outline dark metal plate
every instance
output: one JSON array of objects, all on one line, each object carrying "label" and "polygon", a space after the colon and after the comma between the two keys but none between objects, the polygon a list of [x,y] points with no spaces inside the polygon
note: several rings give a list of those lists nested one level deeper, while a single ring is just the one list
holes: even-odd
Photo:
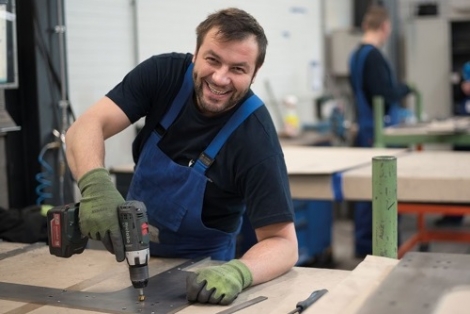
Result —
[{"label": "dark metal plate", "polygon": [[186,299],[186,294],[185,285],[188,272],[183,270],[196,263],[196,261],[191,260],[150,278],[148,285],[145,289],[145,302],[138,302],[138,290],[133,288],[132,286],[118,291],[105,293],[98,293],[58,289],[0,282],[0,298],[9,300],[80,309],[89,310],[107,313],[147,313],[151,314],[166,313],[173,313],[180,310],[189,305],[190,305]]},{"label": "dark metal plate", "polygon": [[390,314],[403,313],[424,314],[433,313],[437,305],[440,298],[447,292],[460,285],[468,285],[470,282],[470,255],[434,253],[408,252],[400,261],[380,285],[375,292],[370,295],[357,314]]}]

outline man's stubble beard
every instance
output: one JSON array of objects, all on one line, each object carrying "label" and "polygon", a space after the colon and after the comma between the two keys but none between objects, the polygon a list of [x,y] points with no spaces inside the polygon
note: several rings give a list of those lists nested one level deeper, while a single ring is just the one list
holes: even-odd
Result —
[{"label": "man's stubble beard", "polygon": [[209,104],[204,101],[203,85],[206,84],[204,80],[200,79],[196,73],[193,73],[195,96],[196,105],[201,112],[206,113],[210,113],[211,115],[215,115],[223,112],[236,106],[239,102],[249,91],[249,87],[241,93],[235,91],[227,101],[221,106],[220,105],[216,107]]}]

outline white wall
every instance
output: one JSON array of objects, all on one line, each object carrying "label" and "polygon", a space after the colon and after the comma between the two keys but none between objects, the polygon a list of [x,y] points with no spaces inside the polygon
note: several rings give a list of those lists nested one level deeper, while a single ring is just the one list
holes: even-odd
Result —
[{"label": "white wall", "polygon": [[[127,0],[66,0],[65,5],[65,13],[68,73],[71,107],[77,117],[115,86],[126,73],[134,67],[135,61],[133,45],[134,39],[133,34],[131,1]],[[106,157],[105,162],[106,166],[116,165],[131,162],[131,144],[135,135],[133,129],[129,128],[120,134],[106,141]]]},{"label": "white wall", "polygon": [[325,11],[324,18],[325,30],[325,34],[329,34],[333,31],[337,30],[350,29],[353,23],[353,1],[349,0],[324,0]]},{"label": "white wall", "polygon": [[[253,90],[264,100],[275,121],[279,121],[276,107],[271,103],[264,84],[268,79],[278,101],[288,94],[293,94],[299,97],[299,111],[302,122],[311,122],[313,118],[313,101],[322,91],[312,89],[313,77],[311,63],[314,61],[323,66],[323,44],[321,0],[279,0],[275,1],[263,0],[197,0],[136,0],[137,24],[133,23],[133,0],[67,0],[65,4],[67,33],[68,70],[71,106],[77,115],[82,113],[121,80],[124,75],[135,65],[136,61],[141,61],[155,54],[172,51],[195,52],[195,28],[207,15],[221,8],[235,6],[247,10],[258,20],[265,30],[269,42],[266,60],[253,86]],[[131,145],[135,131],[131,128],[107,142],[106,167],[131,162]],[[330,1],[323,2],[344,2],[345,0]]]}]

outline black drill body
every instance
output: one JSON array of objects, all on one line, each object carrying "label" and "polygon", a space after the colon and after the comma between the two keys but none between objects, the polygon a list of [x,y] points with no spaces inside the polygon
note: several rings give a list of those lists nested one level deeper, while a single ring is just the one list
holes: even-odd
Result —
[{"label": "black drill body", "polygon": [[[130,277],[132,284],[136,289],[140,289],[141,300],[143,298],[143,290],[148,284],[149,273],[148,271],[149,249],[148,219],[145,205],[141,202],[135,201],[128,201],[118,207],[117,210],[124,247],[127,262],[129,266]],[[82,253],[87,246],[88,238],[81,233],[79,225],[79,203],[55,207],[48,211],[47,216],[47,222],[49,241],[49,248],[50,254],[61,257],[69,257],[73,255]]]}]

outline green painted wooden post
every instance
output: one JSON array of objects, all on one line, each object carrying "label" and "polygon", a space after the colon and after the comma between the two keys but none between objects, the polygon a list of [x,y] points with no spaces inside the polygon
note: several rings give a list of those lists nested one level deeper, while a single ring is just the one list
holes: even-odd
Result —
[{"label": "green painted wooden post", "polygon": [[384,124],[384,101],[383,97],[378,96],[374,96],[373,99],[374,131],[374,147],[382,148],[385,147],[384,138],[383,140]]},{"label": "green painted wooden post", "polygon": [[415,111],[416,117],[418,122],[422,122],[423,117],[422,112],[422,96],[421,92],[417,91],[415,91],[416,102],[415,104],[416,106]]},{"label": "green painted wooden post", "polygon": [[397,219],[397,164],[396,157],[390,156],[378,156],[372,158],[372,196],[373,218],[373,228],[372,235],[373,255],[393,258],[397,258],[397,242],[398,238]]}]

